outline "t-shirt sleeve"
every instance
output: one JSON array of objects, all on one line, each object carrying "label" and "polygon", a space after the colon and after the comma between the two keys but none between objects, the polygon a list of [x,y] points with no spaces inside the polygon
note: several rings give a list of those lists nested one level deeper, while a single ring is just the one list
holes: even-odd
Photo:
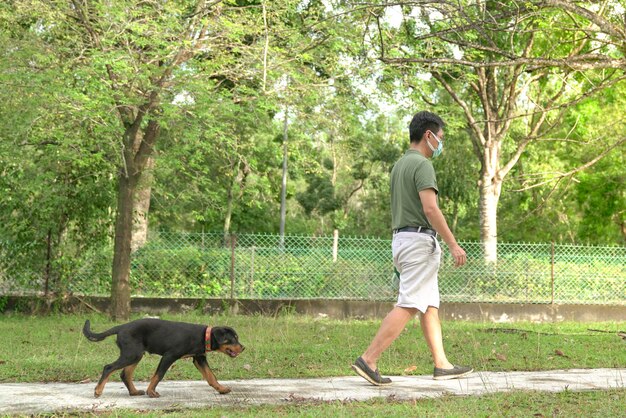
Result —
[{"label": "t-shirt sleeve", "polygon": [[437,194],[438,190],[434,168],[431,162],[427,160],[425,161],[417,167],[414,176],[415,185],[418,192],[430,188],[434,189]]}]

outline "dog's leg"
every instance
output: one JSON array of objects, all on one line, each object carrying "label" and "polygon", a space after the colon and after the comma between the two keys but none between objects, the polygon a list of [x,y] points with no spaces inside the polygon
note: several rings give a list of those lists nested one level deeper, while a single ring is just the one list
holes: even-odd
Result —
[{"label": "dog's leg", "polygon": [[145,391],[141,390],[137,390],[133,382],[133,377],[134,371],[138,363],[136,363],[122,369],[121,378],[127,388],[129,392],[130,396],[141,396],[145,394]]},{"label": "dog's leg", "polygon": [[137,363],[141,358],[141,356],[132,358],[124,357],[120,356],[116,361],[108,365],[104,366],[103,372],[99,381],[94,391],[94,395],[96,398],[100,397],[107,382],[111,374],[117,370],[122,369],[126,367]]},{"label": "dog's leg", "polygon": [[155,390],[158,384],[163,378],[166,372],[169,368],[179,357],[165,354],[161,359],[156,371],[150,381],[147,391],[148,396],[152,398],[157,398],[161,395]]},{"label": "dog's leg", "polygon": [[200,372],[209,385],[215,389],[221,394],[225,394],[230,393],[231,389],[227,387],[220,384],[219,383],[216,378],[209,366],[205,355],[198,355],[193,357],[193,362],[195,366]]}]

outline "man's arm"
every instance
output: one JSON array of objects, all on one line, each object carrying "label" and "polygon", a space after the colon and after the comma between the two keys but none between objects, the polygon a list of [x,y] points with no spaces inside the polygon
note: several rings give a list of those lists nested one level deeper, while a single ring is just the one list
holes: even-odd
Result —
[{"label": "man's arm", "polygon": [[444,216],[437,204],[435,189],[429,188],[419,192],[420,199],[426,216],[428,220],[433,227],[442,238],[447,245],[455,261],[455,266],[460,267],[466,263],[466,253],[458,244],[453,234],[449,228]]}]

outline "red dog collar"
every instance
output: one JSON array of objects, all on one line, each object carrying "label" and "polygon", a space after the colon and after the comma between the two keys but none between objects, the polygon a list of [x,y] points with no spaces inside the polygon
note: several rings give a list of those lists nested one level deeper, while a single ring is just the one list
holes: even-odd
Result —
[{"label": "red dog collar", "polygon": [[206,328],[205,337],[205,350],[206,352],[210,352],[211,350],[211,340],[210,342],[211,336],[211,331],[212,327],[208,327]]}]

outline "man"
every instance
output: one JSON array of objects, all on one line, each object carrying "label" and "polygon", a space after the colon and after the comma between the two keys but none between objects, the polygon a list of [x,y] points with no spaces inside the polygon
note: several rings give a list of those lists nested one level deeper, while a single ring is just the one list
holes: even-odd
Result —
[{"label": "man", "polygon": [[396,162],[391,173],[391,199],[393,238],[392,243],[393,262],[400,278],[398,300],[393,310],[387,315],[367,350],[355,362],[352,367],[358,374],[374,385],[386,385],[391,383],[391,379],[381,376],[376,365],[380,356],[400,334],[408,322],[419,312],[421,328],[434,360],[434,379],[438,380],[458,378],[469,374],[474,370],[470,367],[456,366],[449,362],[444,351],[438,309],[440,301],[437,275],[440,263],[441,249],[436,237],[440,235],[447,245],[457,267],[464,265],[466,261],[466,253],[458,244],[438,206],[436,176],[430,159],[439,156],[443,150],[444,124],[440,116],[423,110],[415,115],[410,124],[410,146],[405,155]]}]

